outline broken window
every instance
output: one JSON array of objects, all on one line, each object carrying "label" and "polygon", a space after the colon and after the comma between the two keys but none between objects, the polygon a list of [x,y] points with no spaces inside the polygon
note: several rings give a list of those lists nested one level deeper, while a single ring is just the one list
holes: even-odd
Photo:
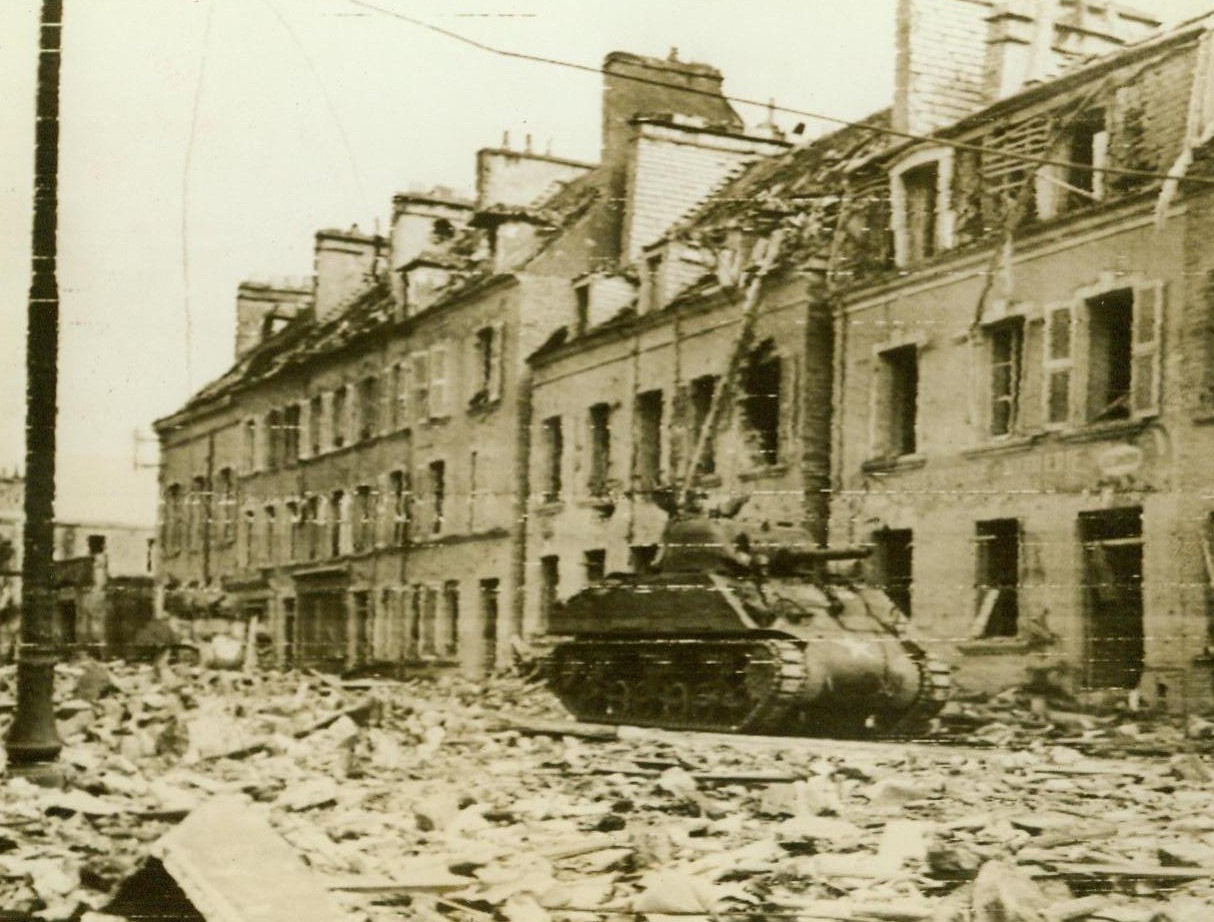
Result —
[{"label": "broken window", "polygon": [[653,491],[661,485],[663,396],[662,390],[651,390],[639,394],[636,399],[636,442],[634,451],[636,462],[634,474],[639,489],[643,491]]},{"label": "broken window", "polygon": [[541,631],[546,631],[551,622],[551,617],[557,603],[559,590],[559,555],[547,555],[540,558],[539,609],[540,623],[537,627]]},{"label": "broken window", "polygon": [[586,582],[593,583],[603,580],[606,574],[606,549],[592,549],[584,551],[583,560]]},{"label": "broken window", "polygon": [[1067,195],[1065,199],[1067,209],[1080,208],[1102,198],[1104,191],[1104,176],[1102,168],[1107,165],[1109,135],[1105,125],[1104,110],[1093,110],[1083,114],[1072,126],[1069,132],[1066,158],[1069,164],[1066,174]]},{"label": "broken window", "polygon": [[220,544],[229,545],[236,539],[236,522],[237,502],[234,473],[231,468],[224,468],[219,471],[217,478],[218,482],[217,496],[218,514],[218,531]]},{"label": "broken window", "polygon": [[317,394],[309,401],[309,452],[312,457],[319,455],[322,450],[323,397]]},{"label": "broken window", "polygon": [[757,463],[767,465],[775,464],[779,460],[782,363],[771,340],[767,340],[750,354],[742,378],[742,401],[743,417],[753,459]]},{"label": "broken window", "polygon": [[912,263],[929,258],[935,254],[937,246],[937,207],[940,185],[939,163],[933,161],[905,171],[900,177],[904,204],[904,263]]},{"label": "broken window", "polygon": [[353,527],[353,552],[358,553],[372,549],[374,545],[374,527],[375,523],[374,508],[374,499],[372,489],[369,485],[363,485],[356,488],[354,500]]},{"label": "broken window", "polygon": [[446,487],[445,478],[445,462],[441,460],[431,461],[429,468],[429,481],[431,501],[431,534],[440,534],[444,527],[444,511]]},{"label": "broken window", "polygon": [[977,558],[976,586],[977,592],[977,612],[972,632],[974,637],[1016,637],[1018,630],[1020,566],[1020,522],[1014,519],[999,519],[979,522],[976,526]]},{"label": "broken window", "polygon": [[327,526],[328,524],[328,552],[331,557],[341,556],[343,543],[342,538],[344,492],[338,489],[331,494],[329,500]]},{"label": "broken window", "polygon": [[266,435],[266,468],[271,471],[279,468],[282,463],[283,455],[283,426],[281,412],[277,409],[267,412],[265,425]]},{"label": "broken window", "polygon": [[459,597],[459,583],[455,580],[447,580],[443,586],[443,612],[441,646],[440,652],[448,656],[453,656],[458,652],[459,642],[459,614],[460,610]]},{"label": "broken window", "polygon": [[348,423],[347,416],[347,388],[343,386],[336,389],[332,395],[331,418],[331,443],[333,448],[341,448],[345,443]]},{"label": "broken window", "polygon": [[370,376],[360,381],[358,387],[358,439],[364,441],[370,439],[378,433],[379,425],[379,412],[380,394],[378,377]]},{"label": "broken window", "polygon": [[501,398],[502,374],[502,348],[504,333],[504,324],[499,323],[479,329],[476,333],[472,343],[471,379],[470,386],[471,393],[470,404],[476,406],[497,401]]},{"label": "broken window", "polygon": [[562,485],[563,447],[562,420],[558,415],[543,421],[542,428],[544,452],[544,468],[542,478],[542,489],[543,501],[550,503],[560,501]]},{"label": "broken window", "polygon": [[407,543],[410,514],[410,494],[407,474],[402,469],[389,473],[389,487],[392,497],[393,522],[392,535],[392,542],[394,546],[400,547]]},{"label": "broken window", "polygon": [[1130,412],[1133,296],[1131,290],[1124,289],[1087,300],[1089,339],[1087,378],[1087,419],[1092,422],[1129,418]]},{"label": "broken window", "polygon": [[293,465],[299,461],[301,454],[300,442],[301,428],[301,408],[299,404],[290,404],[283,410],[283,465]]},{"label": "broken window", "polygon": [[1008,435],[1016,429],[1019,403],[1020,374],[1023,337],[1023,322],[1019,317],[999,324],[989,329],[987,335],[989,347],[989,434],[995,436]]},{"label": "broken window", "polygon": [[884,529],[873,534],[874,553],[873,560],[876,570],[876,582],[903,613],[909,617],[911,612],[913,577],[913,533],[911,529]]},{"label": "broken window", "polygon": [[918,372],[918,348],[912,344],[881,353],[882,386],[878,404],[880,435],[884,438],[883,454],[889,458],[912,454],[917,450]]},{"label": "broken window", "polygon": [[590,407],[588,414],[590,435],[590,464],[588,490],[591,496],[597,497],[606,495],[609,491],[611,442],[610,424],[611,408],[608,403],[599,403]]},{"label": "broken window", "polygon": [[265,505],[263,512],[263,538],[264,556],[266,563],[275,563],[277,552],[277,513],[274,505]]},{"label": "broken window", "polygon": [[[709,424],[713,397],[719,380],[716,375],[706,375],[692,379],[690,393],[692,416],[692,451],[696,449],[704,435],[705,426]],[[699,460],[696,472],[700,474],[711,474],[715,472],[715,458],[714,433],[709,432],[704,442],[703,452]]]}]

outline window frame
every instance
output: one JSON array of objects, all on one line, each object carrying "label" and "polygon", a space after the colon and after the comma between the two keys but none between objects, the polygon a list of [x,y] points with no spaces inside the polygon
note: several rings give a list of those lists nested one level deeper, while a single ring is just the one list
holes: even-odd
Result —
[{"label": "window frame", "polygon": [[[905,157],[891,169],[889,175],[890,183],[891,227],[893,234],[895,266],[904,267],[929,260],[954,247],[955,216],[952,200],[952,188],[955,156],[952,147],[927,147],[919,150]],[[909,253],[908,195],[905,180],[906,176],[934,163],[937,171],[937,190],[934,205],[935,216],[932,254],[916,254]]]}]

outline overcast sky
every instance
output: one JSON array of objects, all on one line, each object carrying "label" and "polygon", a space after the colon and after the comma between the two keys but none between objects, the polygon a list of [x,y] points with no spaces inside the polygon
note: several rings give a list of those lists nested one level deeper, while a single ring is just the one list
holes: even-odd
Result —
[{"label": "overcast sky", "polygon": [[[529,132],[535,149],[587,161],[598,157],[600,84],[596,75],[493,56],[348,0],[65,0],[60,227],[61,317],[58,518],[152,522],[155,508],[155,477],[152,450],[137,456],[135,435],[231,364],[235,287],[245,277],[310,274],[313,232],[322,227],[386,228],[393,192],[440,184],[471,191],[476,148],[499,145],[506,130],[517,147]],[[894,0],[516,0],[369,0],[375,4],[499,47],[596,66],[613,49],[664,57],[675,46],[681,59],[709,62],[724,71],[726,93],[844,117],[860,117],[887,104],[892,93]],[[0,0],[0,470],[23,465],[24,328],[27,288],[37,3],[33,0]],[[1141,5],[1171,22],[1214,8],[1214,0],[1163,0]],[[750,125],[763,121],[764,112],[740,109]]]}]

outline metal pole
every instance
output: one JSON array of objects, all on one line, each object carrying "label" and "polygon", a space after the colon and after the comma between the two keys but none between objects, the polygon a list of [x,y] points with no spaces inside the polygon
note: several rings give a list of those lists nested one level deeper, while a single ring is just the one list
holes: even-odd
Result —
[{"label": "metal pole", "polygon": [[21,621],[17,668],[17,709],[5,742],[9,765],[34,769],[56,760],[62,744],[56,730],[52,699],[55,661],[53,548],[54,540],[55,445],[59,296],[56,276],[60,53],[62,20],[62,0],[42,0],[37,83],[32,248],[32,277],[28,306],[27,357],[26,475],[25,481]]}]

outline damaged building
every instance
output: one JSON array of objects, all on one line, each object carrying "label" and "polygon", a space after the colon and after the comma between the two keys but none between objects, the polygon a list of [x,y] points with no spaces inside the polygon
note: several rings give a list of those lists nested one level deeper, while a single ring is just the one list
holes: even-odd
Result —
[{"label": "damaged building", "polygon": [[721,74],[707,66],[613,54],[604,63],[602,160],[588,165],[502,148],[479,153],[477,195],[466,201],[442,191],[397,196],[390,237],[321,232],[314,281],[297,287],[242,286],[236,366],[162,421],[163,579],[170,599],[192,597],[266,623],[283,662],[455,664],[472,673],[506,661],[510,638],[543,634],[552,605],[607,573],[653,566],[671,492],[693,490],[756,522],[804,524],[816,541],[872,547],[867,567],[966,687],[993,689],[1042,678],[1073,691],[1136,693],[1165,705],[1214,699],[1209,649],[1214,579],[1214,506],[1211,495],[1214,262],[1206,242],[1213,214],[1214,40],[1206,19],[1161,32],[1151,16],[1096,0],[899,0],[894,96],[890,108],[793,147],[771,123],[747,130],[721,91]]}]

